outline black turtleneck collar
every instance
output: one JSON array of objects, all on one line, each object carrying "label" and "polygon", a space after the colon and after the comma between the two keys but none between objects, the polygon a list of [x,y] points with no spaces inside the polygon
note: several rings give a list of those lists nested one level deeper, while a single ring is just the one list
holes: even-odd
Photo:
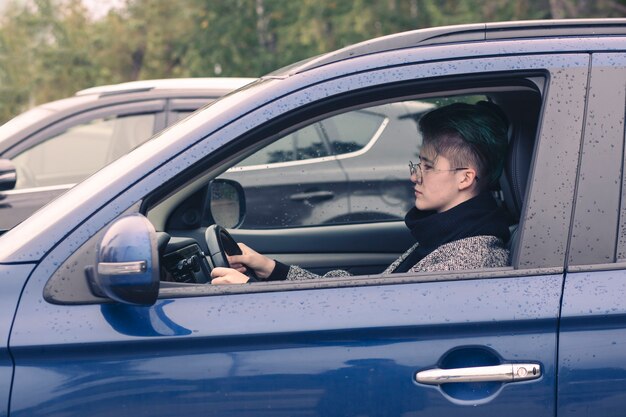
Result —
[{"label": "black turtleneck collar", "polygon": [[399,266],[396,272],[405,272],[427,255],[442,245],[454,241],[475,236],[495,236],[505,242],[509,239],[509,226],[511,222],[505,210],[499,207],[490,192],[486,191],[448,210],[438,213],[434,211],[422,211],[414,207],[405,215],[405,223],[419,244],[415,251]]}]

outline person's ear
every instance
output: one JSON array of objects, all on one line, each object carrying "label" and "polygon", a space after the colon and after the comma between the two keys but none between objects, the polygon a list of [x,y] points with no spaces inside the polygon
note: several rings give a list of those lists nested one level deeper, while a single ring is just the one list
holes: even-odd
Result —
[{"label": "person's ear", "polygon": [[458,172],[458,183],[459,191],[465,190],[471,187],[476,181],[476,170],[472,168],[468,168]]}]

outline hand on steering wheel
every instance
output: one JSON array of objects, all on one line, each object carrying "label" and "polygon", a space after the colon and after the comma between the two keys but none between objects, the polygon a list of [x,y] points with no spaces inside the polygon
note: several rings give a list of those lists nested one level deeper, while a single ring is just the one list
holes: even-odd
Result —
[{"label": "hand on steering wheel", "polygon": [[[242,283],[259,281],[252,267],[248,267],[241,262],[231,266],[228,257],[243,255],[242,250],[226,229],[218,225],[213,225],[206,229],[205,236],[209,252],[209,256],[213,269],[220,268],[229,268],[228,271],[217,270],[219,278],[223,278],[220,283]],[[249,278],[244,281],[244,278],[239,274],[245,274]],[[235,270],[231,272],[230,268]]]}]

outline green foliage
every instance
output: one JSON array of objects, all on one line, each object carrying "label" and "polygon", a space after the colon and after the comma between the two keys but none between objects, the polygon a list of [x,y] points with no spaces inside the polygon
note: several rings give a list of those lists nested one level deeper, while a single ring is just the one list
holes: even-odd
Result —
[{"label": "green foliage", "polygon": [[95,19],[79,0],[12,0],[0,18],[0,123],[33,105],[68,96],[80,89],[97,85],[152,78],[218,76],[259,76],[294,62],[374,37],[397,32],[435,26],[475,22],[552,18],[589,17],[618,17],[626,15],[626,0],[492,0],[479,2],[470,0],[124,0],[121,7],[113,9],[104,17]]}]

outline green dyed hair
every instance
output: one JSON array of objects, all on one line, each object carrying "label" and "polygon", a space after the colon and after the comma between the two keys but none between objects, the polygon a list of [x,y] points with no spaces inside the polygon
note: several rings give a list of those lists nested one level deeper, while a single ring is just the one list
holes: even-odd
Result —
[{"label": "green dyed hair", "polygon": [[483,101],[473,105],[462,103],[457,103],[438,108],[427,113],[419,120],[419,127],[426,145],[433,146],[437,155],[442,155],[448,159],[455,168],[465,167],[469,165],[476,169],[479,180],[479,188],[483,190],[496,184],[502,172],[507,151],[508,143],[508,123],[504,114],[498,106],[489,102]]}]

